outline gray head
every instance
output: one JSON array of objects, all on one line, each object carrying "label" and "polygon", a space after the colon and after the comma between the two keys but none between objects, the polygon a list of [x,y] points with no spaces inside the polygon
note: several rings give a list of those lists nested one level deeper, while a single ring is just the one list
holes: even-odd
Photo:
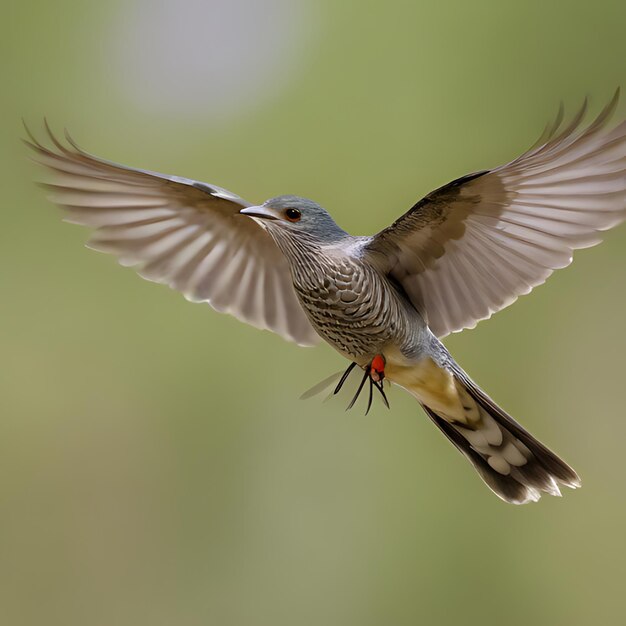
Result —
[{"label": "gray head", "polygon": [[349,235],[334,222],[326,210],[312,200],[292,195],[283,195],[268,200],[261,205],[244,208],[239,212],[251,217],[267,230],[274,239],[293,238],[320,244],[329,244],[339,241]]}]

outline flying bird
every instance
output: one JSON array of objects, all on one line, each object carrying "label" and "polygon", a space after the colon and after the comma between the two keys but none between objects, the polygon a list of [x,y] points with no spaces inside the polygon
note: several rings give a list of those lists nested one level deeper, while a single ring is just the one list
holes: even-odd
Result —
[{"label": "flying bird", "polygon": [[193,302],[207,302],[215,309],[307,347],[323,339],[351,363],[338,388],[353,368],[361,368],[370,385],[384,395],[383,382],[388,380],[411,392],[437,427],[471,463],[494,493],[507,502],[520,504],[538,500],[542,494],[560,495],[560,486],[580,487],[578,474],[496,404],[455,361],[440,340],[447,335],[476,325],[546,280],[554,270],[571,264],[573,251],[599,243],[602,233],[626,219],[626,121],[611,127],[609,121],[618,101],[618,92],[590,126],[583,123],[586,105],[565,125],[562,110],[535,145],[511,163],[458,178],[425,196],[391,225],[373,236],[352,236],[339,227],[328,212],[314,201],[292,195],[277,196],[257,206],[215,185],[120,165],[93,156],[79,148],[67,133],[61,142],[47,126],[49,148],[32,136],[26,142],[51,176],[45,184],[51,200],[65,208],[67,221],[93,229],[89,247],[116,255],[122,265],[132,266],[144,278],[171,286]]}]

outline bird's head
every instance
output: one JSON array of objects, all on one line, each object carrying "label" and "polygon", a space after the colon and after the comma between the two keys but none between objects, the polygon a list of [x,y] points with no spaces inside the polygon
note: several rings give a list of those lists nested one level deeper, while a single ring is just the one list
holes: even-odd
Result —
[{"label": "bird's head", "polygon": [[248,207],[241,210],[241,214],[251,217],[264,228],[275,240],[284,239],[308,240],[322,245],[335,243],[346,237],[347,233],[340,228],[326,210],[311,200],[291,195],[283,195],[268,200],[261,205]]}]

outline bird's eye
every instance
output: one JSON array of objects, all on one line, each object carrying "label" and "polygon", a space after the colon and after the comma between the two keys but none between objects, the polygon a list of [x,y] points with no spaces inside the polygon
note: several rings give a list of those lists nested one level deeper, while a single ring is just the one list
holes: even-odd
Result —
[{"label": "bird's eye", "polygon": [[289,208],[285,210],[285,216],[288,221],[292,222],[296,222],[300,220],[301,218],[301,212],[298,210],[293,208]]}]

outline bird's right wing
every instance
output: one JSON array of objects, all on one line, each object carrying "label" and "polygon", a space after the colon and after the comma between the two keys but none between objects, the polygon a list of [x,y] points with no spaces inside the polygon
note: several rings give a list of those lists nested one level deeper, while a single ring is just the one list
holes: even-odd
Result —
[{"label": "bird's right wing", "polygon": [[626,121],[608,130],[608,121],[617,104],[618,93],[593,123],[585,128],[580,125],[585,111],[584,107],[568,126],[559,131],[561,114],[549,133],[536,146],[506,165],[460,178],[427,195],[393,224],[373,237],[364,248],[366,256],[381,270],[400,283],[416,308],[421,311],[433,333],[439,337],[471,327],[512,303],[518,297],[545,281],[555,269],[569,265],[574,250],[599,243],[602,233],[626,219]]},{"label": "bird's right wing", "polygon": [[258,328],[270,330],[301,345],[314,345],[319,339],[297,299],[286,260],[269,236],[254,220],[239,214],[240,209],[250,205],[241,198],[221,188],[192,180],[123,166],[97,158],[83,151],[67,136],[69,147],[57,140],[46,125],[54,148],[48,149],[31,135],[26,143],[35,153],[35,161],[47,168],[51,182],[41,183],[49,190],[51,200],[66,209],[67,221],[90,227],[95,231],[88,245],[97,250],[115,254],[122,265],[133,266],[145,279],[166,284],[181,292],[191,301],[208,303],[216,310],[228,313]]}]

